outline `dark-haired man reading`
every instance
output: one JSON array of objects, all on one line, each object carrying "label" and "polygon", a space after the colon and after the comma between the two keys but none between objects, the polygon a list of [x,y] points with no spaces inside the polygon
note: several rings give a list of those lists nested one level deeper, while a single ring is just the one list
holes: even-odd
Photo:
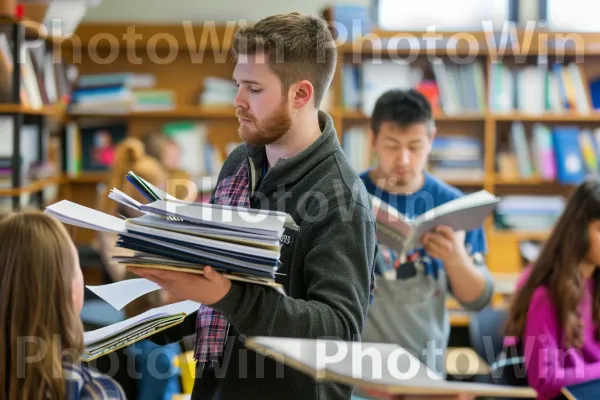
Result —
[{"label": "dark-haired man reading", "polygon": [[[483,227],[469,232],[455,232],[450,227],[438,226],[437,231],[425,235],[422,247],[401,258],[393,251],[380,244],[377,266],[376,290],[373,303],[370,308],[362,340],[377,342],[395,343],[413,352],[421,361],[440,374],[445,375],[444,360],[450,332],[449,311],[446,305],[447,295],[453,295],[464,308],[477,311],[489,304],[493,293],[493,282],[483,259],[487,249]],[[415,90],[392,90],[380,95],[372,113],[370,127],[373,148],[378,162],[376,167],[361,174],[368,192],[396,208],[408,218],[412,219],[444,203],[462,196],[462,192],[427,172],[426,166],[436,132],[430,104],[422,94]]]}]

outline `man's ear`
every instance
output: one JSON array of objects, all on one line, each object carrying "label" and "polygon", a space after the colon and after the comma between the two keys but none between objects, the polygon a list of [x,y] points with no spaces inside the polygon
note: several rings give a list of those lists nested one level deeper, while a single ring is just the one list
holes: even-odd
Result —
[{"label": "man's ear", "polygon": [[433,140],[434,140],[437,133],[437,127],[436,129],[435,127],[430,130],[430,141],[433,142]]},{"label": "man's ear", "polygon": [[432,149],[434,140],[437,133],[437,129],[432,127],[429,133],[429,151],[433,150]]},{"label": "man's ear", "polygon": [[314,93],[314,87],[308,80],[304,80],[291,85],[291,99],[293,107],[299,109],[303,107],[307,104],[313,101]]}]

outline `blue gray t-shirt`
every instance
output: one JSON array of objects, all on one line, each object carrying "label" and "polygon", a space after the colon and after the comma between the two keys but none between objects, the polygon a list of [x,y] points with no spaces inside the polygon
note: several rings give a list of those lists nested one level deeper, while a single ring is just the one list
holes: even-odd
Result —
[{"label": "blue gray t-shirt", "polygon": [[[428,256],[422,247],[408,254],[405,260],[400,260],[397,254],[379,243],[380,250],[376,274],[376,289],[374,299],[370,307],[363,336],[363,341],[395,343],[411,351],[424,363],[439,373],[444,374],[444,356],[450,332],[449,314],[446,304],[447,295],[453,293],[441,261]],[[396,208],[408,218],[412,219],[442,204],[462,196],[462,192],[426,172],[424,183],[420,190],[411,194],[392,194],[376,186],[366,171],[360,176],[368,192]],[[488,251],[484,229],[480,228],[465,233],[465,245],[469,254],[477,261],[476,265],[484,271],[487,283],[484,293],[472,303],[462,304],[463,308],[476,310],[485,307],[489,302],[493,293],[492,279],[482,257]],[[384,273],[396,267],[395,279],[390,279],[390,275]]]}]

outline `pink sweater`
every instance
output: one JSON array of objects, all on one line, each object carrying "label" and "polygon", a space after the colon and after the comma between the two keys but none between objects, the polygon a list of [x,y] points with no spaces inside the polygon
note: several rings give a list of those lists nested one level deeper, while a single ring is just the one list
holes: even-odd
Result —
[{"label": "pink sweater", "polygon": [[529,385],[538,392],[538,399],[543,400],[550,399],[560,395],[561,388],[567,386],[592,380],[600,379],[600,342],[595,339],[592,315],[593,294],[594,290],[592,278],[586,283],[586,292],[580,307],[584,328],[584,343],[582,349],[571,349],[566,352],[562,340],[562,331],[559,327],[556,308],[551,300],[548,289],[544,286],[537,288],[532,297],[529,308],[524,337],[522,339],[525,363]]}]

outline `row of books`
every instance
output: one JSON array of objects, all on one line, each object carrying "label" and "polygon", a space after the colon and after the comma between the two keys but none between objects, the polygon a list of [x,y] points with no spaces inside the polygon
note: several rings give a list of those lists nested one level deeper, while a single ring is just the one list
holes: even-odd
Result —
[{"label": "row of books", "polygon": [[521,178],[527,178],[538,177],[545,180],[554,180],[564,184],[578,184],[584,180],[586,176],[600,172],[600,130],[577,126],[559,125],[552,127],[539,123],[533,124],[529,133],[524,124],[518,121],[511,124],[508,143],[503,144],[497,162],[497,169],[500,175],[506,177],[517,176]]},{"label": "row of books", "polygon": [[598,96],[598,83],[595,79],[589,80],[583,65],[572,62],[565,64],[556,63],[551,65],[545,64],[510,67],[505,64],[497,63],[491,65],[489,98],[490,110],[496,113],[509,113],[518,112],[530,114],[562,113],[569,111],[584,115],[600,107]]},{"label": "row of books", "polygon": [[71,113],[99,114],[106,113],[116,114],[137,111],[159,111],[170,110],[176,107],[176,96],[174,91],[170,89],[156,89],[156,76],[150,73],[113,72],[111,73],[85,74],[78,77],[77,82],[73,90],[69,107]]},{"label": "row of books", "polygon": [[494,212],[494,222],[496,227],[501,230],[536,232],[547,232],[552,229],[554,225],[563,212],[566,201],[564,197],[560,196],[536,195],[508,195],[503,197]]},{"label": "row of books", "polygon": [[57,59],[47,48],[47,44],[42,43],[26,42],[22,43],[19,49],[20,60],[14,60],[13,53],[13,46],[7,33],[0,31],[0,103],[12,103],[12,82],[15,66],[19,66],[21,80],[20,103],[26,107],[33,109],[40,109],[44,106],[60,103],[65,104],[69,102],[72,86],[72,78],[71,69]]},{"label": "row of books", "polygon": [[351,109],[359,109],[367,116],[371,114],[377,98],[386,91],[394,89],[404,89],[415,88],[419,90],[427,97],[435,111],[441,110],[448,115],[453,115],[469,113],[482,113],[485,109],[485,84],[483,63],[479,60],[464,65],[454,64],[439,58],[430,61],[427,67],[386,59],[374,61],[369,59],[360,64],[344,64],[342,72],[342,95],[344,108]]},{"label": "row of books", "polygon": [[482,138],[478,136],[459,134],[452,135],[444,134],[437,134],[434,139],[427,167],[428,171],[443,180],[456,180],[481,182],[484,177],[483,149]]},{"label": "row of books", "polygon": [[486,102],[490,111],[498,114],[518,112],[530,114],[562,113],[573,111],[584,115],[600,107],[600,80],[588,77],[583,65],[574,63],[509,66],[503,63],[494,63],[490,65],[489,82],[486,90],[484,67],[480,58],[465,64],[458,64],[439,59],[433,59],[424,66],[418,63],[403,63],[388,59],[374,61],[369,59],[360,64],[345,64],[342,71],[342,95],[344,109],[360,109],[365,115],[370,115],[377,98],[386,90],[415,88],[423,93],[428,99],[436,112],[441,111],[447,115],[482,113],[486,110]]}]

